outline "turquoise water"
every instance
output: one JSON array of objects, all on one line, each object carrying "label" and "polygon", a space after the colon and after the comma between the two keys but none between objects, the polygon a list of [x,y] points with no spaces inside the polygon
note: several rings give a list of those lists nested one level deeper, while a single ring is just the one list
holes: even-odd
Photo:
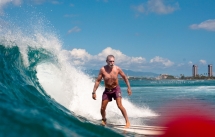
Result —
[{"label": "turquoise water", "polygon": [[115,136],[120,134],[111,130],[98,125],[92,124],[86,119],[80,116],[78,116],[73,112],[66,108],[49,96],[40,84],[36,75],[37,71],[34,69],[41,60],[45,59],[49,60],[51,56],[47,55],[40,50],[34,49],[29,49],[28,56],[30,63],[29,67],[25,67],[18,47],[7,48],[1,45],[0,46],[0,57],[1,55],[0,64],[0,113],[1,119],[0,132],[0,136],[4,137],[7,136],[45,136],[43,137],[52,136],[94,136],[108,136],[112,135]]},{"label": "turquoise water", "polygon": [[[27,66],[18,46],[7,47],[1,44],[0,49],[1,60],[0,58],[0,113],[1,119],[0,132],[0,136],[63,136],[67,137],[74,136],[125,136],[121,132],[107,127],[103,127],[97,124],[101,118],[99,113],[101,96],[103,89],[102,85],[97,92],[98,96],[96,101],[92,100],[91,93],[94,83],[93,79],[65,62],[60,62],[59,56],[55,55],[49,51],[41,48],[28,48],[26,53],[28,62]],[[182,102],[187,101],[191,104],[183,104],[183,106],[192,104],[198,107],[205,107],[206,102],[210,110],[214,111],[215,105],[215,80],[189,80],[185,81],[179,80],[165,80],[161,81],[139,80],[134,81],[130,81],[133,93],[131,97],[126,94],[126,87],[124,82],[120,81],[123,94],[123,104],[127,111],[132,124],[147,125],[157,125],[156,120],[165,117],[171,117],[171,113],[167,112],[165,108],[181,108],[179,104],[174,104],[174,102]],[[119,124],[124,124],[124,119],[113,101],[108,105],[107,112],[108,122]],[[136,136],[133,134],[126,134],[126,136]],[[200,101],[193,104],[192,101]]]},{"label": "turquoise water", "polygon": [[[56,35],[51,31],[44,29],[40,30],[43,26],[33,26],[33,30],[28,30],[30,26],[25,30],[7,22],[1,20],[0,25],[0,118],[0,136],[5,137],[12,137],[16,136],[25,137],[75,137],[85,137],[96,136],[100,137],[119,136],[137,136],[134,134],[125,134],[120,131],[108,127],[104,127],[99,125],[101,119],[100,112],[101,98],[104,88],[102,84],[97,91],[97,100],[93,100],[91,96],[94,84],[94,80],[89,74],[85,74],[80,68],[72,63],[68,55],[69,51],[62,49],[62,43]],[[123,98],[122,102],[127,111],[131,124],[136,125],[150,125],[154,126],[159,125],[158,120],[173,116],[172,110],[176,109],[179,110],[188,109],[183,106],[191,106],[197,109],[206,108],[213,113],[215,106],[215,80],[189,80],[185,81],[181,80],[164,80],[160,81],[152,80],[138,80],[134,81],[130,81],[133,93],[131,97],[126,94],[126,87],[124,82],[120,80],[120,85],[122,90]],[[124,118],[116,105],[115,100],[107,105],[107,122],[115,124],[125,124]]]},{"label": "turquoise water", "polygon": [[[209,116],[214,114],[215,106],[215,80],[159,80],[155,81],[145,80],[139,81],[130,81],[133,91],[133,96],[128,98],[131,102],[139,106],[151,108],[150,109],[154,112],[159,115],[156,117],[152,117],[144,118],[143,123],[150,125],[156,125],[160,123],[156,122],[160,119],[165,119],[171,117],[175,115],[174,111],[182,112],[188,110],[193,110],[198,113],[207,110],[204,113],[210,112]],[[126,87],[123,88],[126,90]]]}]

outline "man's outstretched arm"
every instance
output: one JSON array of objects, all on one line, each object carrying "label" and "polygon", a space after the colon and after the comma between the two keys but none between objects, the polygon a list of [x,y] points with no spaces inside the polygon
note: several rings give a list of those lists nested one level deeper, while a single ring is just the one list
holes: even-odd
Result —
[{"label": "man's outstretched arm", "polygon": [[96,91],[101,81],[102,77],[102,69],[100,69],[100,71],[96,80],[95,83],[92,94],[92,97],[95,101],[96,99]]},{"label": "man's outstretched arm", "polygon": [[122,68],[118,68],[120,76],[122,77],[126,84],[128,88],[127,91],[130,96],[132,93],[129,81],[127,77],[121,69]]}]

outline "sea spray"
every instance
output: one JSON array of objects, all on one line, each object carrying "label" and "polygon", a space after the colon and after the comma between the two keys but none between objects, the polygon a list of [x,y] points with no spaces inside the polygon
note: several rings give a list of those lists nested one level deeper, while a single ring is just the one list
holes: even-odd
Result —
[{"label": "sea spray", "polygon": [[[97,120],[101,119],[100,111],[101,103],[101,98],[104,88],[102,85],[98,88],[97,93],[97,100],[92,100],[92,91],[94,84],[94,80],[89,76],[80,70],[78,66],[74,66],[70,61],[70,52],[62,49],[62,43],[56,35],[55,33],[49,33],[52,31],[47,31],[40,26],[34,25],[31,30],[26,31],[22,32],[23,28],[18,27],[12,23],[6,21],[7,26],[3,26],[1,23],[0,40],[1,44],[7,47],[12,47],[17,46],[18,48],[26,68],[30,68],[33,63],[34,65],[32,69],[36,69],[36,75],[38,79],[39,85],[44,89],[45,93],[62,105],[77,115],[84,117],[89,120]],[[144,124],[142,123],[138,123],[135,118],[151,116],[157,116],[154,112],[149,109],[138,107],[133,104],[128,100],[123,98],[122,102],[127,111],[128,115],[132,120],[131,123]],[[108,104],[107,111],[107,117],[109,121],[113,123],[124,124],[124,120],[120,111],[117,107],[115,101]],[[45,51],[45,53],[50,55],[49,59],[40,58],[40,54],[35,54],[35,58],[29,58],[29,52],[32,52],[32,49],[37,50],[40,52]],[[123,97],[127,96],[125,91],[123,91]],[[41,22],[40,20],[37,22]],[[105,60],[104,63],[105,66]]]},{"label": "sea spray", "polygon": [[[44,90],[43,85],[40,84],[37,77],[37,73],[36,69],[39,64],[53,64],[57,67],[59,67],[58,60],[55,55],[56,51],[58,50],[58,46],[55,40],[48,39],[43,39],[46,37],[37,33],[33,37],[20,33],[16,33],[15,29],[12,34],[10,28],[2,27],[4,32],[9,32],[7,33],[0,33],[0,57],[1,55],[0,64],[1,68],[0,79],[0,113],[1,119],[0,132],[0,136],[21,136],[25,137],[32,136],[38,137],[56,136],[60,137],[69,136],[67,137],[76,136],[120,136],[119,134],[109,129],[96,125],[90,123],[84,119],[80,120],[74,113],[61,105],[61,102],[57,102],[49,94],[52,90],[48,92]],[[46,43],[50,44],[50,47],[46,47]],[[52,41],[45,41],[48,40]]]},{"label": "sea spray", "polygon": [[[100,111],[101,103],[101,98],[104,88],[101,84],[96,93],[98,98],[95,100],[92,99],[92,91],[94,84],[94,80],[89,76],[81,71],[77,69],[69,63],[67,58],[66,60],[64,55],[63,57],[62,54],[58,54],[58,61],[62,61],[60,66],[58,68],[53,64],[42,64],[38,65],[37,70],[37,75],[42,86],[44,87],[45,91],[60,103],[76,114],[84,117],[90,120],[97,120],[101,119]],[[136,123],[135,118],[151,116],[157,116],[149,109],[138,107],[133,104],[128,100],[123,98],[122,101],[124,106],[127,110],[128,115],[134,120],[130,123]],[[115,101],[113,101],[108,104],[107,109],[107,119],[111,122],[117,124],[124,124],[125,122],[119,109],[118,109]],[[127,97],[126,92],[123,92],[123,95]],[[143,124],[142,122],[137,124]],[[61,57],[64,58],[65,59],[61,59]]]}]

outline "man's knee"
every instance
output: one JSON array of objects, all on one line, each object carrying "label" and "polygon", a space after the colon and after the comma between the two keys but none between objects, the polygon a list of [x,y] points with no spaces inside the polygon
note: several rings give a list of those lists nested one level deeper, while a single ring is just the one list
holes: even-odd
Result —
[{"label": "man's knee", "polygon": [[120,110],[122,110],[124,107],[121,105],[123,104],[119,104],[117,105]]},{"label": "man's knee", "polygon": [[101,111],[105,111],[106,109],[106,107],[101,107]]}]

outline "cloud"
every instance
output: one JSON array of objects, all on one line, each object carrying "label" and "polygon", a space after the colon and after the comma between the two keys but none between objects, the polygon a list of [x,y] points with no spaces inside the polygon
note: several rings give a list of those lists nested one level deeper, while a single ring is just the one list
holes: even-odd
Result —
[{"label": "cloud", "polygon": [[106,60],[106,57],[111,54],[115,56],[115,58],[116,62],[124,66],[128,66],[128,64],[138,64],[145,63],[146,61],[146,59],[141,57],[130,57],[122,53],[121,51],[110,48],[112,47],[108,47],[106,48],[102,51],[102,52],[95,56],[97,59],[102,61]]},{"label": "cloud", "polygon": [[83,65],[88,62],[88,61],[92,59],[92,55],[91,55],[84,49],[75,49],[77,48],[73,49],[74,50],[70,51],[70,54],[72,58],[72,60],[75,65]]},{"label": "cloud", "polygon": [[1,0],[0,3],[1,8],[2,7],[6,5],[7,4],[11,3],[15,5],[20,5],[22,2],[22,0]]},{"label": "cloud", "polygon": [[157,56],[150,60],[150,63],[157,64],[161,64],[165,66],[165,67],[169,67],[173,65],[175,63],[170,61],[170,60]]},{"label": "cloud", "polygon": [[172,67],[174,64],[174,62],[173,62],[168,59],[157,56],[152,59],[151,59],[148,63],[145,58],[140,56],[139,57],[131,56],[126,55],[119,50],[111,48],[112,47],[107,47],[99,53],[95,55],[92,55],[88,53],[85,49],[78,49],[76,48],[68,52],[69,57],[72,64],[76,66],[81,66],[89,68],[99,69],[102,66],[106,65],[106,57],[111,54],[115,56],[115,64],[119,66],[124,69],[136,70],[137,71],[148,70],[146,69],[150,70],[156,67],[156,69],[167,68]]},{"label": "cloud", "polygon": [[186,65],[184,63],[180,63],[176,66],[180,67]]},{"label": "cloud", "polygon": [[179,7],[178,3],[176,3],[173,5],[164,5],[166,4],[162,1],[164,0],[149,0],[148,3],[148,9],[150,12],[154,12],[160,14],[166,14],[171,13],[178,9],[179,9]]},{"label": "cloud", "polygon": [[81,30],[79,27],[75,26],[75,27],[69,30],[68,33],[68,34],[76,32],[80,32]]},{"label": "cloud", "polygon": [[170,5],[169,5],[163,2],[165,1],[161,0],[148,0],[148,2],[147,3],[143,3],[139,5],[135,6],[132,6],[132,10],[133,9],[137,12],[136,16],[140,16],[138,15],[144,13],[149,13],[164,14],[168,14],[173,12],[179,9],[179,4],[177,3]]},{"label": "cloud", "polygon": [[192,66],[190,65],[193,65],[193,63],[194,62],[190,61],[189,60],[188,65]]},{"label": "cloud", "polygon": [[48,2],[54,4],[59,4],[63,3],[58,0],[28,0],[28,2],[36,4],[42,4],[46,2]]},{"label": "cloud", "polygon": [[92,56],[84,49],[75,49],[77,48],[74,49],[70,52],[72,56],[76,59],[86,60],[90,60]]},{"label": "cloud", "polygon": [[133,6],[132,7],[133,9],[139,13],[144,13],[145,11],[145,9],[144,4],[139,4],[141,5]]},{"label": "cloud", "polygon": [[203,65],[206,65],[207,64],[206,60],[199,60],[199,63]]},{"label": "cloud", "polygon": [[22,0],[0,0],[0,14],[3,14],[3,8],[7,5],[11,3],[16,6],[20,5],[22,2]]},{"label": "cloud", "polygon": [[[70,57],[70,61],[71,61],[73,65],[81,66],[99,69],[99,67],[100,67],[106,64],[106,57],[111,54],[115,56],[115,64],[118,65],[123,68],[128,69],[132,69],[132,68],[137,70],[142,68],[145,63],[146,63],[146,59],[142,57],[130,57],[124,54],[120,51],[115,49],[110,48],[112,47],[108,47],[106,48],[96,55],[91,55],[84,49],[74,49],[71,51],[69,51]],[[133,67],[135,66],[136,68]],[[66,54],[65,52],[64,54]]]},{"label": "cloud", "polygon": [[4,13],[3,12],[4,7],[8,5],[8,4],[12,4],[16,6],[17,6],[21,5],[24,1],[28,3],[39,4],[46,3],[44,2],[49,2],[53,4],[58,4],[62,3],[58,0],[0,0],[0,15]]},{"label": "cloud", "polygon": [[190,28],[193,29],[202,29],[210,31],[215,31],[215,19],[209,19],[211,20],[207,20],[199,24],[194,24],[190,25]]},{"label": "cloud", "polygon": [[[87,51],[88,50],[75,48],[69,51],[67,50],[63,50],[61,54],[63,56],[67,58],[62,58],[69,61],[73,66],[82,68],[87,69],[98,69],[105,65],[106,65],[106,57],[111,54],[115,56],[115,64],[121,68],[124,69],[136,71],[140,71],[160,73],[160,74],[165,73],[170,74],[172,73],[190,75],[192,74],[192,68],[193,62],[191,61],[179,63],[175,63],[169,59],[158,56],[156,56],[152,58],[147,61],[144,57],[138,56],[129,56],[120,51],[121,50],[114,49],[110,47],[107,47],[97,54],[93,55],[87,52]],[[208,64],[206,60],[201,59],[199,65],[197,62],[198,68],[206,67],[205,66],[205,64]]]}]

